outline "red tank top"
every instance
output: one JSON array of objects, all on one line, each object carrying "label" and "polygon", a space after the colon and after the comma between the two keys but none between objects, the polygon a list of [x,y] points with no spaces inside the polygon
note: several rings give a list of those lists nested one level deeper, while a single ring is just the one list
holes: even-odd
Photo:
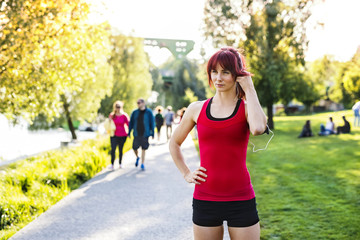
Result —
[{"label": "red tank top", "polygon": [[199,200],[216,201],[235,201],[248,200],[254,198],[255,194],[251,182],[249,173],[246,164],[247,147],[249,138],[249,130],[245,114],[245,108],[243,100],[239,100],[233,114],[229,117],[225,119],[215,119],[210,114],[211,98],[206,101],[202,108],[197,121],[197,126],[200,154],[200,165],[206,169],[207,180],[199,185],[195,185],[194,198]]}]

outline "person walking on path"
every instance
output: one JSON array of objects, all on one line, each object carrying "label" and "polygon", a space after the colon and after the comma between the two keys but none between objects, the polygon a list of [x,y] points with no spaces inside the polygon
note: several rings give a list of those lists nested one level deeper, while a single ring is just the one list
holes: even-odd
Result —
[{"label": "person walking on path", "polygon": [[[246,154],[250,131],[254,135],[260,135],[267,129],[266,116],[260,104],[252,81],[251,74],[245,70],[244,57],[234,48],[226,47],[215,53],[208,62],[207,69],[209,84],[214,86],[216,90],[215,95],[209,99],[192,103],[188,107],[180,124],[174,132],[169,144],[169,148],[174,162],[186,181],[195,184],[195,188],[193,196],[193,227],[195,240],[204,239],[222,239],[224,234],[223,221],[227,221],[229,234],[232,239],[245,239],[249,240],[260,239],[260,226],[257,212],[254,192],[246,165]],[[195,125],[197,125],[200,154],[200,165],[195,171],[191,171],[186,163],[180,147],[184,140]]]},{"label": "person walking on path", "polygon": [[130,136],[132,130],[134,138],[133,143],[133,149],[136,156],[136,160],[135,165],[137,167],[139,163],[140,158],[138,154],[138,150],[141,146],[142,150],[141,155],[141,170],[145,170],[145,151],[149,148],[149,143],[148,139],[150,136],[154,139],[154,133],[155,123],[154,116],[151,110],[146,107],[144,99],[141,98],[137,100],[138,109],[133,111],[130,118],[129,131],[128,135]]},{"label": "person walking on path", "polygon": [[164,122],[164,118],[162,114],[163,107],[159,106],[155,109],[157,109],[157,114],[155,115],[155,119],[157,131],[157,135],[158,141],[160,141],[161,127],[163,126]]},{"label": "person walking on path", "polygon": [[167,113],[165,115],[166,131],[167,139],[168,141],[171,137],[172,133],[172,125],[174,121],[174,111],[173,113],[172,108],[173,107],[169,106],[167,108]]},{"label": "person walking on path", "polygon": [[359,128],[360,124],[360,101],[356,102],[353,106],[352,109],[354,112],[354,127],[358,126]]},{"label": "person walking on path", "polygon": [[123,108],[124,104],[120,101],[116,101],[113,105],[113,112],[111,112],[109,116],[109,120],[114,122],[115,127],[115,131],[114,131],[110,133],[111,151],[111,164],[110,169],[114,171],[114,165],[116,148],[118,147],[119,149],[119,168],[122,168],[122,164],[123,148],[125,142],[128,134],[129,121],[129,117],[127,113],[124,112]]}]

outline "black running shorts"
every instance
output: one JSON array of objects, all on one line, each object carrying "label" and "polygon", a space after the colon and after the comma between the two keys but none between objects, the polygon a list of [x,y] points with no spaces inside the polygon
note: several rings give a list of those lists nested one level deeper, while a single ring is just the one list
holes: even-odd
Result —
[{"label": "black running shorts", "polygon": [[149,146],[148,137],[142,137],[136,136],[135,138],[134,136],[133,145],[133,149],[136,150],[140,147],[144,150],[147,150]]},{"label": "black running shorts", "polygon": [[212,201],[208,201],[193,199],[193,223],[200,226],[209,227],[221,226],[225,220],[229,227],[248,227],[253,225],[259,222],[259,219],[256,207],[256,202],[254,197],[253,199],[244,201],[230,201],[222,202]]}]

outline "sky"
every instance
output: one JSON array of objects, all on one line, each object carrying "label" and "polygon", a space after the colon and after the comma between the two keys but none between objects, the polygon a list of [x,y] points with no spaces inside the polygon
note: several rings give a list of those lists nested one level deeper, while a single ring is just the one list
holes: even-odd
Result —
[{"label": "sky", "polygon": [[[215,51],[209,42],[205,43],[201,31],[201,27],[203,23],[203,10],[205,0],[108,0],[104,1],[106,5],[98,5],[101,0],[92,0],[97,3],[96,11],[105,13],[101,18],[107,20],[122,33],[129,35],[140,37],[194,40],[195,44],[194,50],[188,55],[188,58],[200,58],[200,48],[203,43],[209,57]],[[312,24],[308,29],[309,48],[306,54],[306,60],[311,61],[321,57],[325,54],[333,55],[337,60],[346,61],[351,58],[360,44],[360,31],[356,26],[360,21],[360,0],[320,0],[320,3],[314,7],[311,19],[309,19]],[[153,63],[158,65],[167,60],[171,55],[168,50],[151,47],[145,47]],[[317,21],[325,24],[322,26],[316,24]]]}]

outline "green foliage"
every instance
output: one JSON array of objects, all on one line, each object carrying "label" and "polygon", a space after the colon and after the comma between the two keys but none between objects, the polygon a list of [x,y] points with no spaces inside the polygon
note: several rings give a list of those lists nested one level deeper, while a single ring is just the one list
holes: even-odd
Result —
[{"label": "green foliage", "polygon": [[86,23],[89,7],[86,1],[82,0],[68,1],[69,0],[59,1],[26,0],[14,1],[1,1],[1,11],[3,18],[1,24],[2,34],[0,38],[1,43],[0,72],[0,112],[5,114],[10,120],[16,121],[17,117],[21,116],[30,122],[38,116],[37,121],[52,121],[64,113],[74,138],[76,138],[75,132],[71,124],[72,120],[87,120],[91,122],[97,115],[97,111],[100,106],[100,101],[112,87],[112,70],[108,62],[110,49],[109,38],[109,25],[105,23],[96,25],[90,25]]},{"label": "green foliage", "polygon": [[251,1],[240,1],[240,4],[238,4],[234,1],[230,0],[222,0],[218,1],[210,0],[205,1],[204,16],[204,34],[207,39],[211,39],[215,46],[218,47],[222,45],[229,46],[233,45],[239,41],[239,37],[244,37],[244,33],[242,30],[242,28],[246,22],[247,17],[243,10],[247,9]]},{"label": "green foliage", "polygon": [[348,71],[345,73],[343,81],[344,83],[344,87],[347,92],[351,94],[354,99],[359,99],[360,97],[360,64],[351,64]]},{"label": "green foliage", "polygon": [[171,84],[164,86],[165,98],[165,106],[170,105],[175,109],[180,109],[189,105],[189,96],[186,96],[186,89],[190,89],[193,93],[196,98],[200,100],[206,99],[206,89],[203,80],[198,77],[199,68],[197,62],[191,62],[186,59],[178,59],[166,63],[160,68],[166,71],[172,72],[174,75]]},{"label": "green foliage", "polygon": [[324,98],[329,99],[329,89],[335,82],[335,78],[339,67],[339,63],[332,58],[331,56],[326,55],[320,59],[314,61],[310,63],[309,62],[308,71],[308,75],[314,84],[314,86],[317,91],[321,97],[326,97]]},{"label": "green foliage", "polygon": [[203,63],[205,64],[200,64],[200,69],[197,74],[197,78],[202,82],[202,84],[205,88],[205,97],[206,99],[210,98],[215,95],[215,88],[209,86],[208,77],[206,67],[207,69],[207,63]]},{"label": "green foliage", "polygon": [[62,61],[66,61],[67,65],[62,67],[63,72],[57,74],[63,74],[71,81],[71,85],[64,87],[62,102],[69,104],[70,113],[72,118],[79,120],[86,120],[90,122],[94,120],[100,107],[100,102],[111,89],[112,85],[112,69],[108,62],[110,55],[109,31],[105,29],[111,28],[106,24],[96,26],[84,25],[74,30],[71,35],[65,37],[61,41],[61,57]]},{"label": "green foliage", "polygon": [[340,102],[344,104],[345,108],[351,108],[353,104],[353,100],[350,94],[345,89],[343,80],[345,74],[348,69],[349,65],[348,63],[338,63],[338,69],[337,74],[335,77],[335,82],[334,86],[330,89],[330,97],[333,101]]},{"label": "green foliage", "polygon": [[[216,46],[222,44],[241,45],[245,50],[251,72],[254,74],[253,79],[261,103],[267,107],[269,123],[270,128],[273,128],[272,105],[281,99],[286,104],[292,99],[295,94],[296,86],[302,83],[302,73],[299,66],[304,64],[304,52],[307,44],[304,24],[310,15],[310,7],[313,1],[282,1],[278,0],[272,1],[235,1],[227,0],[217,1],[207,0],[205,8],[205,35],[212,40]],[[239,44],[242,39],[243,43]]]},{"label": "green foliage", "polygon": [[[0,239],[7,239],[24,226],[42,213],[73,190],[77,188],[86,181],[102,170],[109,162],[109,157],[110,147],[109,140],[107,137],[84,141],[81,146],[60,150],[51,151],[13,164],[0,171]],[[131,141],[127,140],[123,150],[128,151],[131,147]]]},{"label": "green foliage", "polygon": [[[352,129],[352,134],[333,135],[322,137],[316,135],[320,128],[320,124],[326,122],[329,113],[302,116],[293,116],[275,117],[277,124],[275,136],[269,145],[267,150],[253,153],[249,144],[247,159],[247,164],[256,194],[257,206],[259,213],[261,229],[261,240],[276,239],[291,239],[295,240],[312,239],[316,240],[329,239],[360,239],[360,219],[356,217],[360,214],[359,202],[360,186],[360,165],[359,161],[360,153],[360,128]],[[311,120],[312,129],[316,136],[309,138],[297,138],[306,120]],[[354,121],[352,111],[332,112],[336,126],[344,124],[340,116],[345,115],[350,123]],[[250,137],[254,139],[263,137],[263,136]]]},{"label": "green foliage", "polygon": [[139,98],[147,99],[151,93],[152,82],[150,70],[149,60],[144,50],[143,39],[134,37],[130,37],[122,35],[115,35],[110,37],[111,45],[111,50],[109,62],[113,70],[113,77],[107,81],[113,82],[113,86],[109,93],[101,102],[101,106],[98,112],[107,117],[112,110],[113,103],[117,100],[120,100],[124,102],[124,110],[130,114],[133,109],[136,108],[136,100]]},{"label": "green foliage", "polygon": [[[27,0],[16,1],[10,0],[1,2],[1,13],[3,17],[1,24],[2,34],[0,38],[1,43],[0,74],[0,112],[5,114],[9,119],[13,119],[17,116],[21,115],[30,121],[41,112],[50,119],[58,114],[61,104],[59,98],[59,93],[61,93],[64,86],[69,85],[69,81],[67,77],[61,78],[55,77],[62,67],[61,60],[53,57],[59,52],[58,38],[71,33],[73,29],[73,24],[76,25],[84,19],[88,12],[88,6],[83,0],[67,1],[49,1],[45,2],[40,0],[31,1]],[[67,65],[66,57],[63,62]]]},{"label": "green foliage", "polygon": [[335,78],[335,82],[334,86],[330,90],[330,94],[331,98],[338,102],[342,102],[345,106],[349,108],[353,105],[354,101],[358,101],[360,97],[360,47],[350,61],[342,63],[337,63],[337,73],[334,78]]},{"label": "green foliage", "polygon": [[198,97],[195,96],[193,91],[189,88],[188,87],[185,91],[184,102],[185,102],[185,106],[186,106],[193,102],[198,101]]},{"label": "green foliage", "polygon": [[315,84],[312,80],[311,74],[307,72],[301,76],[303,76],[303,77],[302,81],[298,81],[298,82],[295,86],[294,92],[294,96],[292,96],[301,102],[306,106],[306,111],[310,113],[310,108],[314,103],[320,99],[320,95],[318,91],[316,89]]}]

